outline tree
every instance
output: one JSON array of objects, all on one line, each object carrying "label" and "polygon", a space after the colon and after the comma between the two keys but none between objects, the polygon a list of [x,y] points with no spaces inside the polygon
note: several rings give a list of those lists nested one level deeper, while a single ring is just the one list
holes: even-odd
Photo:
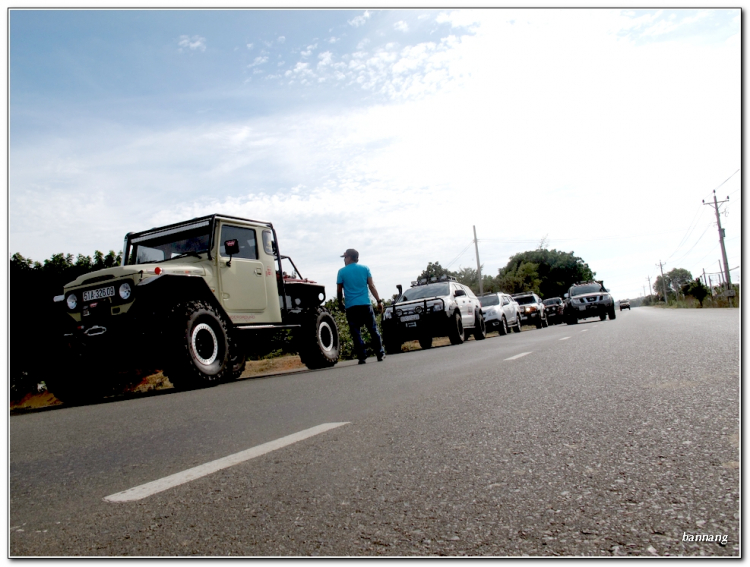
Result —
[{"label": "tree", "polygon": [[430,277],[435,276],[439,278],[444,275],[456,277],[456,273],[446,269],[441,266],[439,262],[429,262],[426,269],[421,272],[417,277],[417,281],[425,278],[429,279]]},{"label": "tree", "polygon": [[[549,250],[541,247],[536,250],[515,254],[504,268],[500,269],[498,275],[498,282],[501,290],[512,294],[521,291],[536,291],[542,298],[561,297],[575,282],[592,280],[595,274],[583,260],[572,252],[562,252],[555,249]],[[518,270],[524,262],[536,265],[536,276],[531,276],[530,267],[524,268],[525,276]],[[525,284],[519,284],[525,277],[527,281]],[[536,279],[540,281],[536,284],[531,283]],[[525,289],[518,289],[519,285]]]},{"label": "tree", "polygon": [[675,268],[665,274],[666,281],[669,288],[676,293],[681,291],[683,286],[692,282],[692,275],[688,270],[681,268]]},{"label": "tree", "polygon": [[701,282],[700,278],[696,278],[688,283],[683,285],[681,291],[686,296],[691,296],[698,300],[701,308],[702,306],[702,302],[705,298],[710,293],[707,287]]},{"label": "tree", "polygon": [[501,270],[501,272],[498,276],[498,285],[507,293],[518,293],[528,291],[533,291],[538,293],[541,282],[538,271],[538,264],[531,262],[522,262],[517,265],[513,265],[506,269]]}]

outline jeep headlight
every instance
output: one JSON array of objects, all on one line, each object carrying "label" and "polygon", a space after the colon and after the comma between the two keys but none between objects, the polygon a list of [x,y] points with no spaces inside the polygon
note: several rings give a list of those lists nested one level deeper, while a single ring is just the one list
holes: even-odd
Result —
[{"label": "jeep headlight", "polygon": [[392,318],[392,310],[386,309],[383,314],[383,319],[384,319],[388,320]]},{"label": "jeep headlight", "polygon": [[74,310],[77,306],[77,298],[75,294],[71,293],[67,298],[67,303],[68,307],[70,310]]},{"label": "jeep headlight", "polygon": [[432,305],[432,310],[435,311],[442,311],[443,307],[443,304],[439,302]]},{"label": "jeep headlight", "polygon": [[130,283],[125,282],[120,285],[119,290],[119,295],[124,301],[130,298],[132,291]]}]

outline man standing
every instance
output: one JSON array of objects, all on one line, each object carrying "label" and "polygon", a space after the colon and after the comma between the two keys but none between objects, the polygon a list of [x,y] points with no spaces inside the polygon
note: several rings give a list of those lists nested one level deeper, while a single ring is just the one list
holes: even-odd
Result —
[{"label": "man standing", "polygon": [[339,306],[343,308],[345,298],[345,310],[356,354],[360,364],[364,364],[367,357],[366,347],[361,336],[360,328],[364,326],[368,329],[372,338],[372,346],[377,356],[377,361],[382,361],[385,355],[368,292],[368,287],[377,302],[379,312],[383,312],[382,302],[374,285],[370,270],[367,266],[358,264],[359,252],[354,249],[347,249],[343,255],[345,266],[338,271],[337,280],[337,293]]}]

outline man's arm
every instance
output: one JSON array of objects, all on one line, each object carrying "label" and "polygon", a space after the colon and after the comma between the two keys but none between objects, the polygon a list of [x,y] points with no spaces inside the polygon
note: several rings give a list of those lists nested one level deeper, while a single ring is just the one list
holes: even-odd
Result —
[{"label": "man's arm", "polygon": [[344,308],[343,297],[343,285],[344,284],[341,283],[337,284],[337,295],[339,307],[343,309]]},{"label": "man's arm", "polygon": [[378,305],[378,309],[381,313],[383,309],[382,301],[379,297],[379,295],[373,281],[372,277],[367,277],[367,284],[372,294],[376,300]]}]

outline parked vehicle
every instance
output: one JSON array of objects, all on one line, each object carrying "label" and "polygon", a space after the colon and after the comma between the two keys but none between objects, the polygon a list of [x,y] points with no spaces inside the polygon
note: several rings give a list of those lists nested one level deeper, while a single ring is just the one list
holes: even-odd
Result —
[{"label": "parked vehicle", "polygon": [[579,282],[571,286],[568,292],[564,295],[565,305],[564,317],[567,324],[576,324],[579,320],[597,316],[603,321],[609,316],[610,320],[616,319],[615,302],[609,291],[604,286],[602,281],[593,281]]},{"label": "parked vehicle", "polygon": [[545,307],[545,312],[548,322],[553,325],[561,323],[563,319],[564,305],[562,298],[558,297],[543,300],[543,303]]},{"label": "parked vehicle", "polygon": [[[213,385],[240,375],[245,367],[245,348],[267,339],[269,333],[289,329],[304,364],[313,369],[335,365],[339,356],[339,333],[333,317],[324,307],[325,287],[303,278],[290,258],[279,254],[275,229],[271,223],[216,214],[126,235],[123,246],[123,265],[88,273],[65,285],[63,294],[54,299],[68,314],[70,327],[67,335],[68,370],[46,380],[49,390],[62,401],[77,401],[99,397],[111,390],[112,368],[117,361],[132,360],[162,368],[176,388],[193,388]],[[292,277],[282,270],[282,259],[291,264]]]},{"label": "parked vehicle", "polygon": [[535,324],[538,329],[549,326],[545,311],[544,305],[541,299],[536,293],[530,292],[525,292],[511,295],[520,306],[523,324]]},{"label": "parked vehicle", "polygon": [[385,309],[382,320],[383,338],[386,351],[390,354],[400,353],[403,341],[418,340],[423,349],[431,348],[434,337],[448,336],[452,345],[463,344],[467,333],[473,334],[476,340],[483,340],[486,334],[485,323],[480,303],[470,288],[459,283],[452,277],[444,276],[439,279],[435,277],[413,282],[411,288],[405,291],[398,285],[399,295],[390,306]]},{"label": "parked vehicle", "polygon": [[516,332],[521,332],[521,320],[520,307],[516,301],[509,295],[504,293],[490,293],[484,295],[479,298],[481,304],[486,326],[488,332],[492,330],[497,330],[500,335],[506,335],[511,328]]}]

